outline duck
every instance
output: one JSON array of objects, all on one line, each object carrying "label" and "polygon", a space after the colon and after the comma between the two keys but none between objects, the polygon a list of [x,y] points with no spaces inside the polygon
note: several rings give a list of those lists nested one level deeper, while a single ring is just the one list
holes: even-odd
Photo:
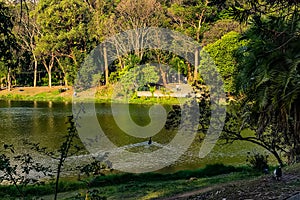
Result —
[{"label": "duck", "polygon": [[152,137],[150,137],[148,143],[148,145],[151,145],[152,143]]},{"label": "duck", "polygon": [[280,165],[279,167],[274,170],[274,176],[276,180],[280,180],[282,176],[282,170]]}]

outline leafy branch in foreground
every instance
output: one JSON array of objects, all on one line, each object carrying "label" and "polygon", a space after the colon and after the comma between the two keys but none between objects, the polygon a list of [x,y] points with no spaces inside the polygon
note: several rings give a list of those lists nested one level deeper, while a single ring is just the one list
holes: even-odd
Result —
[{"label": "leafy branch in foreground", "polygon": [[93,199],[106,200],[107,198],[103,196],[102,195],[100,191],[96,189],[91,189],[91,184],[95,179],[95,178],[88,180],[81,180],[80,178],[80,174],[84,174],[88,177],[92,176],[91,175],[91,174],[95,177],[105,175],[103,171],[108,169],[112,170],[112,164],[111,162],[107,160],[108,154],[104,154],[103,156],[97,157],[93,157],[93,161],[83,166],[77,166],[77,169],[79,169],[79,181],[81,181],[85,183],[88,189],[85,192],[79,193],[76,195],[75,199]]},{"label": "leafy branch in foreground", "polygon": [[64,140],[57,152],[50,151],[45,147],[40,147],[40,144],[36,143],[25,142],[30,146],[31,146],[31,149],[36,151],[53,159],[58,161],[56,173],[55,186],[55,190],[54,199],[56,200],[59,190],[59,180],[61,175],[62,169],[67,158],[72,156],[77,155],[82,148],[75,143],[75,140],[78,139],[78,135],[73,117],[74,116],[68,116],[68,120],[66,123],[70,124],[67,130],[67,135],[63,136]]},{"label": "leafy branch in foreground", "polygon": [[[248,112],[241,112],[242,109],[239,104],[236,102],[228,106],[227,115],[224,128],[223,133],[220,138],[227,143],[232,143],[235,141],[247,141],[262,147],[270,152],[277,160],[280,165],[283,166],[283,159],[281,156],[281,152],[286,152],[288,146],[283,140],[281,131],[276,131],[271,125],[268,130],[267,128],[262,136],[257,133],[257,127],[249,124],[249,120],[247,116]],[[253,131],[253,135],[244,134],[243,130],[247,129]]]},{"label": "leafy branch in foreground", "polygon": [[16,188],[19,194],[23,197],[27,196],[22,189],[29,184],[44,184],[44,182],[39,179],[39,175],[48,176],[52,175],[51,167],[46,167],[39,163],[34,161],[31,155],[27,153],[21,154],[14,156],[15,152],[13,145],[9,145],[5,144],[0,156],[0,183],[13,184]]}]

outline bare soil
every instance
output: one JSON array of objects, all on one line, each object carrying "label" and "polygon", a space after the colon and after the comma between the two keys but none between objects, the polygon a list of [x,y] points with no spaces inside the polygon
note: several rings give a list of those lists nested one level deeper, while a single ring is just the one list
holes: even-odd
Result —
[{"label": "bare soil", "polygon": [[15,95],[34,96],[41,93],[52,93],[59,90],[60,89],[64,88],[68,88],[68,90],[67,90],[59,95],[59,96],[72,97],[73,91],[72,87],[58,86],[54,86],[50,88],[47,86],[40,86],[38,87],[15,87],[10,90],[12,91],[4,90],[0,90],[0,96],[2,95],[6,95],[11,94]]},{"label": "bare soil", "polygon": [[278,181],[274,179],[272,175],[270,174],[259,177],[252,180],[242,181],[237,181],[229,183],[223,184],[194,191],[188,192],[164,199],[167,200],[179,199],[202,200],[287,200],[294,196],[298,196],[293,199],[300,199],[300,163],[289,168],[288,167],[283,170],[283,174],[282,179]]}]

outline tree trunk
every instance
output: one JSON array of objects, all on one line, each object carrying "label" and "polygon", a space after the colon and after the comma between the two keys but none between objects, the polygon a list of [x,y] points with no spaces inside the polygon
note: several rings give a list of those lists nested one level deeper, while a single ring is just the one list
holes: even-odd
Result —
[{"label": "tree trunk", "polygon": [[166,73],[163,69],[161,65],[161,61],[160,56],[158,51],[157,53],[157,61],[159,65],[159,69],[161,73],[163,84],[165,88],[167,84],[166,76]]},{"label": "tree trunk", "polygon": [[195,59],[194,74],[194,81],[195,83],[198,79],[198,73],[199,59],[199,51],[198,47],[195,51]]},{"label": "tree trunk", "polygon": [[108,85],[109,83],[109,71],[108,67],[107,52],[106,47],[104,44],[103,51],[104,62],[105,68],[105,84]]},{"label": "tree trunk", "polygon": [[55,57],[59,66],[61,69],[63,73],[63,77],[65,86],[68,87],[68,83],[66,70],[65,69],[57,57]]},{"label": "tree trunk", "polygon": [[[198,25],[196,33],[196,38],[198,43],[200,40],[200,33],[203,22],[204,24],[205,19],[204,15],[206,11],[206,8],[204,8],[201,13],[201,14],[199,18]],[[208,0],[205,1],[205,6],[207,6],[209,2]]]},{"label": "tree trunk", "polygon": [[52,74],[52,68],[54,64],[54,58],[55,58],[53,53],[52,52],[51,59],[49,62],[49,65],[47,65],[47,63],[43,57],[43,63],[46,70],[48,74],[48,80],[49,78],[48,83],[48,87],[52,88],[52,77],[51,72]]},{"label": "tree trunk", "polygon": [[7,90],[10,91],[11,91],[11,69],[9,66],[8,70],[7,79]]},{"label": "tree trunk", "polygon": [[187,63],[187,76],[188,82],[192,82],[192,78],[193,80],[191,72],[191,67],[190,63]]},{"label": "tree trunk", "polygon": [[33,55],[34,61],[34,79],[33,86],[36,87],[37,83],[37,76],[38,66],[38,62],[36,57],[34,53]]},{"label": "tree trunk", "polygon": [[180,74],[181,76],[180,71],[180,63],[178,61],[178,82],[180,85]]},{"label": "tree trunk", "polygon": [[62,159],[64,159],[62,155],[61,158],[60,158],[57,170],[55,185],[55,191],[54,200],[57,200],[58,191],[59,187],[59,180],[61,171],[61,167],[62,167],[64,160]]},{"label": "tree trunk", "polygon": [[159,68],[161,73],[163,84],[166,88],[167,83],[166,76],[166,71],[165,73],[161,66],[161,64],[159,64],[160,67]]},{"label": "tree trunk", "polygon": [[270,152],[274,155],[278,162],[281,167],[283,167],[283,162],[281,158],[277,152],[278,151],[272,151]]},{"label": "tree trunk", "polygon": [[52,72],[51,67],[48,72],[48,76],[49,80],[48,84],[49,88],[52,88],[52,79],[51,70]]}]

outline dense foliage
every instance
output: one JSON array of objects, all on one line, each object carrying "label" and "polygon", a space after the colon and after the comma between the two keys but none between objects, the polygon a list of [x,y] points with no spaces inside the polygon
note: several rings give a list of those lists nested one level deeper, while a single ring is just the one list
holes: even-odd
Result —
[{"label": "dense foliage", "polygon": [[[0,78],[3,78],[2,87],[12,81],[3,79],[13,77],[15,85],[35,86],[48,85],[73,85],[78,69],[84,58],[88,53],[104,40],[113,35],[131,29],[150,27],[163,27],[182,32],[200,42],[205,34],[216,21],[221,20],[219,28],[224,29],[221,33],[237,29],[238,23],[233,20],[228,20],[229,27],[222,25],[223,20],[230,18],[228,4],[216,2],[202,1],[163,1],[153,0],[149,1],[123,0],[119,1],[93,0],[81,1],[77,0],[67,1],[55,1],[41,0],[39,1],[1,1],[1,14],[6,22],[2,27],[1,34],[8,39],[3,42],[4,48],[0,47],[12,56],[2,53],[5,59],[1,65]],[[172,65],[175,69],[178,65],[171,61],[175,56],[162,52],[148,52],[141,49],[132,53],[138,57],[140,62],[136,64],[147,63],[147,60],[155,58],[155,62]],[[109,76],[114,76],[123,70],[130,55],[118,59],[113,65],[107,67],[108,77],[99,77],[102,83],[108,83]],[[186,75],[193,77],[193,67],[184,62],[181,71]],[[8,76],[7,65],[11,65],[12,61],[17,62],[12,58],[13,54],[18,57],[18,66],[13,68],[12,73]],[[7,38],[17,38],[18,51],[12,51],[13,41]],[[216,41],[206,34],[206,41],[211,42]],[[118,76],[109,80],[117,80]]]},{"label": "dense foliage", "polygon": [[[261,145],[272,153],[282,165],[281,155],[287,156],[289,162],[300,162],[300,108],[299,104],[300,82],[299,66],[300,60],[299,48],[300,44],[300,28],[299,1],[293,0],[286,1],[280,0],[220,1],[194,0],[190,1],[182,0],[120,0],[116,1],[104,0],[72,0],[6,1],[0,0],[0,6],[0,72],[1,88],[6,86],[10,90],[10,84],[27,86],[54,85],[73,85],[79,68],[86,55],[99,44],[111,36],[130,29],[150,27],[163,27],[178,31],[191,37],[202,45],[215,63],[225,83],[225,89],[228,95],[234,95],[235,100],[233,108],[229,110],[223,137],[226,141],[245,140]],[[105,66],[105,73],[92,77],[96,85],[113,84],[123,77],[123,81],[134,85],[135,76],[144,76],[143,83],[140,87],[147,87],[153,91],[149,83],[161,78],[164,86],[169,82],[166,76],[167,70],[175,70],[187,77],[186,81],[195,85],[202,83],[201,74],[198,75],[197,67],[212,61],[204,56],[202,62],[195,58],[195,64],[184,61],[182,57],[171,53],[157,50],[141,49],[119,55],[109,66]],[[135,68],[139,65],[152,62],[170,66],[165,69],[161,66],[157,72],[150,67],[141,74],[134,74]],[[243,128],[249,128],[256,132],[254,136],[248,137],[242,136]],[[121,45],[118,41],[114,41],[116,45]],[[106,58],[104,53],[104,63]]]},{"label": "dense foliage", "polygon": [[[259,144],[269,150],[276,157],[280,164],[283,164],[279,154],[284,154],[288,159],[289,163],[300,162],[300,152],[299,95],[300,89],[299,85],[300,81],[299,65],[300,61],[299,47],[300,43],[300,26],[299,3],[296,1],[263,1],[259,4],[254,4],[251,2],[240,9],[239,15],[241,20],[246,20],[252,23],[243,36],[250,41],[247,46],[239,51],[237,56],[238,60],[238,68],[236,88],[240,91],[239,102],[239,113],[235,113],[237,117],[243,120],[238,127],[248,127],[256,132],[256,137],[246,138],[236,131],[228,135],[232,139],[245,139]],[[245,14],[246,9],[248,14]]]}]

